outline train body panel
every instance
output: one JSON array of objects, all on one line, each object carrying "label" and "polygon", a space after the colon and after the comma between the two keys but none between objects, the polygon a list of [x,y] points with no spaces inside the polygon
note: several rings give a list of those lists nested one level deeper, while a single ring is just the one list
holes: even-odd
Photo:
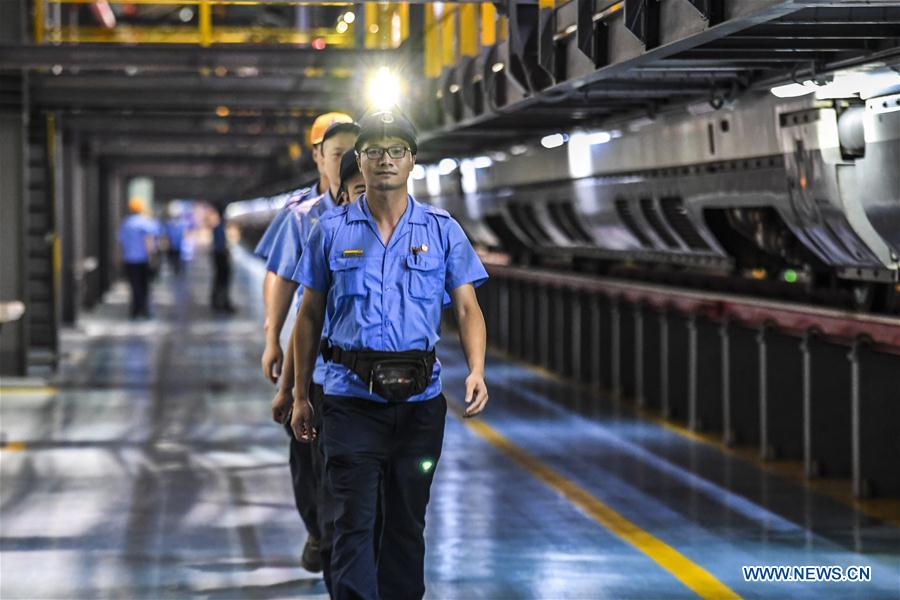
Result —
[{"label": "train body panel", "polygon": [[[883,108],[884,99],[852,100],[781,99],[767,93],[745,95],[724,108],[701,115],[685,113],[638,120],[610,132],[598,144],[548,149],[519,146],[516,153],[476,171],[477,192],[463,193],[458,185],[459,171],[443,172],[436,187],[413,182],[416,194],[453,212],[474,240],[488,246],[530,253],[621,254],[622,259],[693,264],[762,262],[771,266],[799,266],[850,278],[896,281],[900,222],[900,111]],[[887,101],[893,109],[897,100],[890,95]],[[577,171],[588,171],[583,177],[572,176]]]}]

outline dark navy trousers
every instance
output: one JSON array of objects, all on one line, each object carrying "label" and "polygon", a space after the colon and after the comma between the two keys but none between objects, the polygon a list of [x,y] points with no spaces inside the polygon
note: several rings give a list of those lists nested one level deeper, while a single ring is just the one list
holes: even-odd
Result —
[{"label": "dark navy trousers", "polygon": [[[424,537],[425,515],[434,474],[442,448],[447,403],[442,395],[426,401],[405,403],[383,404],[359,398],[326,395],[323,404],[322,438],[326,461],[326,476],[333,502],[334,528],[331,569],[331,587],[335,600],[366,599],[402,600],[423,598],[424,593]],[[375,538],[377,514],[380,509],[382,520],[380,544]]]},{"label": "dark navy trousers", "polygon": [[295,503],[298,513],[303,521],[309,535],[318,540],[322,537],[320,526],[318,511],[319,492],[317,482],[314,459],[314,448],[312,444],[298,442],[294,437],[289,425],[284,427],[290,437],[289,462]]}]

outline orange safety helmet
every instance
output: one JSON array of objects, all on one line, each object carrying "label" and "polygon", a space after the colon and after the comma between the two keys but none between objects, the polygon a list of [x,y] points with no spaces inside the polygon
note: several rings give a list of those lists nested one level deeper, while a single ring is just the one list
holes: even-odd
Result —
[{"label": "orange safety helmet", "polygon": [[353,118],[344,113],[336,112],[330,112],[318,116],[314,121],[309,131],[309,143],[313,146],[320,144],[323,140],[326,131],[333,123],[353,123]]}]

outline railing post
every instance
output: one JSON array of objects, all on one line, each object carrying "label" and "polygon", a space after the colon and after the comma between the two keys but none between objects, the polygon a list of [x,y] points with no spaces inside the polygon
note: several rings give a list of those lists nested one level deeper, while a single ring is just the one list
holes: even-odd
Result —
[{"label": "railing post", "polygon": [[724,320],[720,325],[719,331],[721,344],[721,355],[722,377],[721,382],[723,430],[723,443],[729,447],[734,444],[734,434],[732,426],[732,422],[731,407],[732,409],[730,370],[730,337],[729,320]]},{"label": "railing post", "polygon": [[660,407],[663,418],[669,418],[671,415],[671,410],[669,404],[669,324],[667,311],[664,309],[659,313],[660,336]]},{"label": "railing post", "polygon": [[582,338],[582,312],[581,295],[578,290],[573,290],[571,298],[571,313],[572,317],[571,328],[571,372],[574,379],[580,382],[583,375],[582,367],[583,363],[582,356],[583,347]]},{"label": "railing post", "polygon": [[645,404],[644,383],[644,338],[643,305],[637,302],[634,306],[635,340],[634,361],[635,365],[634,374],[635,379],[634,384],[635,389],[636,403],[639,408],[644,408]]},{"label": "railing post", "polygon": [[812,402],[811,393],[812,380],[811,347],[812,335],[811,331],[805,331],[800,344],[802,359],[802,392],[803,414],[803,453],[804,473],[807,478],[816,477],[812,454]]},{"label": "railing post", "polygon": [[688,429],[696,432],[699,426],[698,420],[697,389],[698,336],[696,318],[696,314],[691,314],[688,319],[687,323],[688,333]]},{"label": "railing post", "polygon": [[611,302],[611,357],[610,355],[611,365],[612,393],[614,399],[621,399],[621,393],[620,368],[621,361],[620,350],[621,352],[620,339],[620,323],[621,315],[619,307],[619,299],[613,298]]},{"label": "railing post", "polygon": [[764,324],[757,334],[756,338],[758,346],[759,368],[758,374],[759,380],[759,416],[760,438],[760,458],[764,460],[770,458],[771,454],[769,447],[768,432],[768,387],[767,383],[768,379],[767,358],[767,326]]}]

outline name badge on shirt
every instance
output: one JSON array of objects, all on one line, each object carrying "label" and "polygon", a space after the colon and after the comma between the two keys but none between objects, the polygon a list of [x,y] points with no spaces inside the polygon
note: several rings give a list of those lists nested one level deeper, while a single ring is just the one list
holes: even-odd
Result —
[{"label": "name badge on shirt", "polygon": [[350,249],[342,251],[342,257],[362,257],[365,252],[361,249]]}]

